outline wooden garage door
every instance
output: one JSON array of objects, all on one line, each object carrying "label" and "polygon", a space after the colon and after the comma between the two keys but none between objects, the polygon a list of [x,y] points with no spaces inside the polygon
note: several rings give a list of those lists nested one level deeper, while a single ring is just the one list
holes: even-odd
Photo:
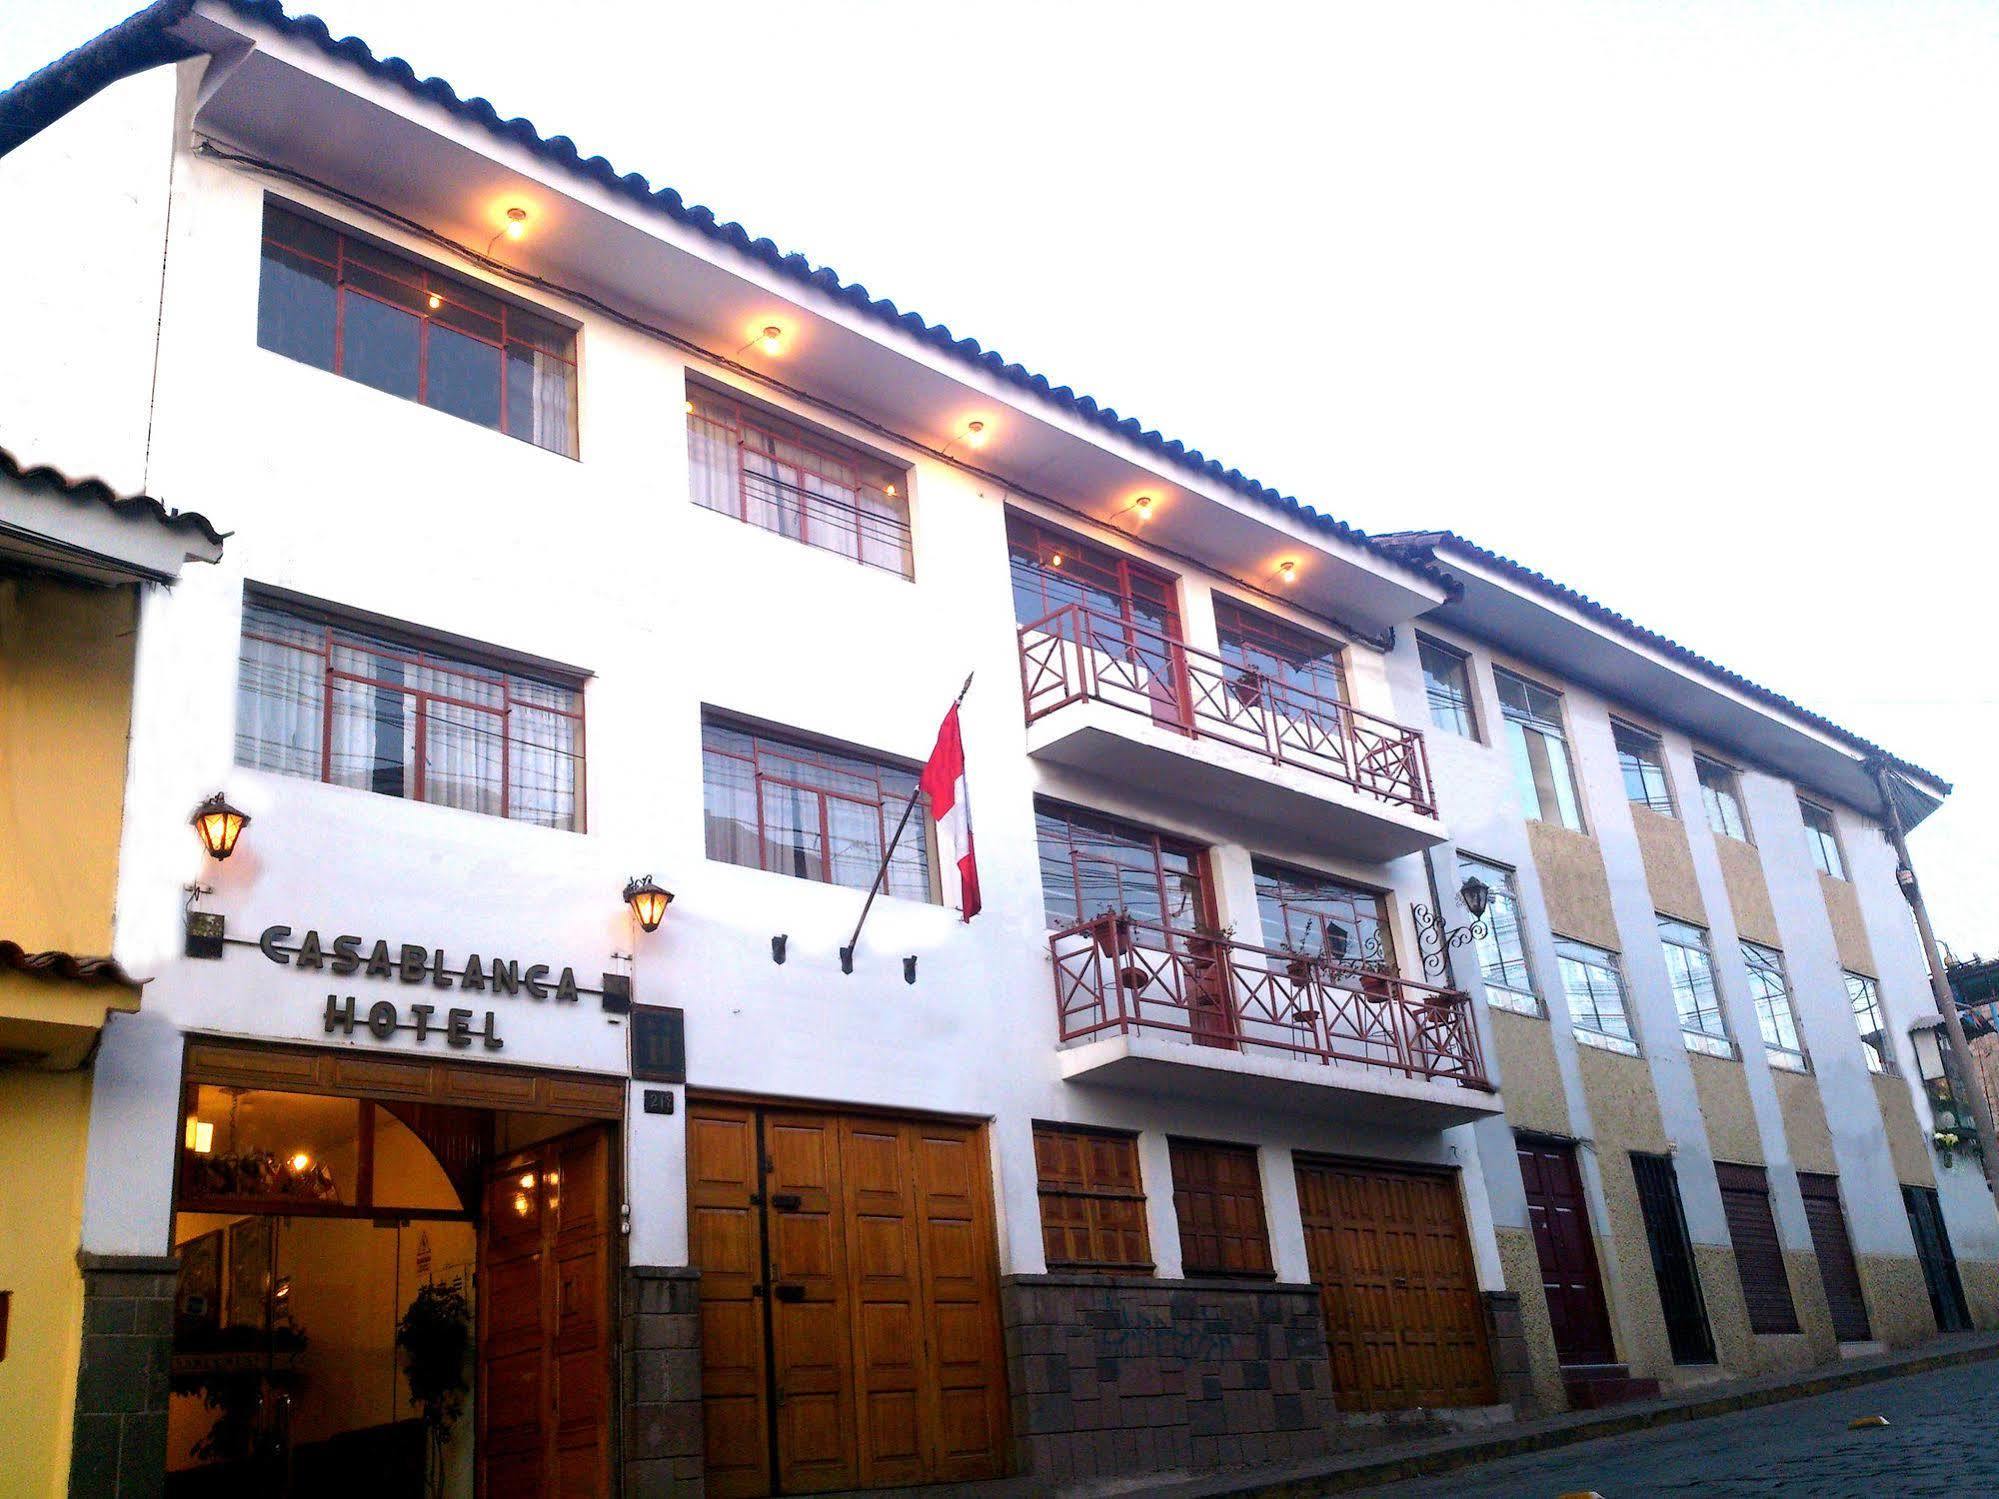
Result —
[{"label": "wooden garage door", "polygon": [[1483,1314],[1456,1178],[1353,1163],[1298,1161],[1296,1176],[1311,1273],[1320,1288],[1337,1402],[1341,1408],[1374,1410],[1490,1404],[1496,1397]]},{"label": "wooden garage door", "polygon": [[708,1490],[722,1497],[984,1479],[999,1475],[1005,1396],[992,1213],[982,1137],[970,1126],[697,1102],[688,1117],[692,1261],[702,1272],[703,1380]]}]

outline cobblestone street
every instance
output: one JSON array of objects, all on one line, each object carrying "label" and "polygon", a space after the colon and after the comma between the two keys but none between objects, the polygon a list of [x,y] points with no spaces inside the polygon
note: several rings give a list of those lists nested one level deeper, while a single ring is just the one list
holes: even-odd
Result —
[{"label": "cobblestone street", "polygon": [[[1986,1361],[1889,1380],[1862,1387],[1507,1460],[1372,1491],[1382,1499],[1553,1499],[1562,1494],[1594,1490],[1609,1499],[1688,1494],[1746,1496],[1811,1495],[1818,1499],[1914,1499],[1918,1496],[1999,1494],[1999,1448],[1981,1414],[1999,1391],[1999,1363]],[[1888,1428],[1848,1431],[1849,1420],[1878,1413],[1890,1419]]]}]

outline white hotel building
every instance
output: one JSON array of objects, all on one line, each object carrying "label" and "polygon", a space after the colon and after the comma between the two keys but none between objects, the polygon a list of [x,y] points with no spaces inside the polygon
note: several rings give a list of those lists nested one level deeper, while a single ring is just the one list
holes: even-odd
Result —
[{"label": "white hotel building", "polygon": [[[472,1312],[469,1398],[442,1451],[450,1494],[762,1495],[1013,1477],[1040,1488],[1329,1455],[1399,1429],[1530,1414],[1788,1367],[1999,1322],[1999,1223],[1976,1165],[1939,1160],[1911,1031],[1934,1019],[1923,956],[1881,827],[1880,764],[1914,821],[1949,791],[1937,778],[1514,563],[1451,535],[1364,536],[489,107],[256,0],[164,0],[0,97],[0,315],[0,449],[209,517],[227,552],[143,596],[114,948],[144,1001],[107,1024],[94,1064],[78,1258],[83,1318],[59,1361],[77,1416],[50,1440],[55,1493],[202,1496],[286,1460],[294,1483],[394,1485],[425,1452],[396,1369],[395,1325],[422,1285],[459,1288]],[[850,963],[839,953],[946,707],[971,672],[963,719],[985,910],[970,924],[926,818],[913,819]],[[187,821],[216,792],[250,818],[228,860],[208,859]],[[648,933],[622,892],[648,873],[676,898]]]}]

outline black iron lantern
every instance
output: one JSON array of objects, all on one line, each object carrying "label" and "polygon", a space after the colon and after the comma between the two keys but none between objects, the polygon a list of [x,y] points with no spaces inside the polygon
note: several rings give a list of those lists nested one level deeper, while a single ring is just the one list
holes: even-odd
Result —
[{"label": "black iron lantern", "polygon": [[630,880],[624,888],[623,897],[632,910],[643,930],[649,933],[657,930],[674,898],[673,894],[657,884],[649,874]]},{"label": "black iron lantern", "polygon": [[1491,893],[1489,886],[1474,874],[1466,878],[1459,892],[1462,903],[1475,922],[1482,919],[1488,907]]},{"label": "black iron lantern", "polygon": [[229,858],[250,818],[227,802],[219,791],[200,804],[190,820],[206,852],[217,861]]}]

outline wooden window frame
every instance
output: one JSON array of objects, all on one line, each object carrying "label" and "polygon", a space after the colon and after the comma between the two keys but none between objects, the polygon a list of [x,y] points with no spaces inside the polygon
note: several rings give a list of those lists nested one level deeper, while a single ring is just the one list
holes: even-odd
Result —
[{"label": "wooden window frame", "polygon": [[1044,816],[1061,820],[1065,835],[1062,846],[1068,859],[1071,893],[1076,905],[1078,922],[1103,913],[1085,909],[1081,871],[1073,830],[1077,819],[1102,825],[1106,829],[1129,837],[1134,844],[1149,845],[1152,856],[1152,874],[1162,914],[1172,909],[1164,854],[1169,850],[1188,861],[1190,874],[1198,883],[1195,924],[1215,925],[1217,916],[1215,884],[1209,849],[1192,841],[1165,834],[1140,823],[1037,796],[1033,804],[1037,820],[1037,863],[1045,868],[1048,850],[1040,835],[1039,820]]},{"label": "wooden window frame", "polygon": [[[1142,1169],[1136,1133],[1091,1126],[1037,1120],[1032,1125],[1036,1149],[1045,1137],[1065,1136],[1085,1140],[1116,1142],[1129,1150],[1130,1185],[1089,1180],[1090,1152],[1083,1150],[1085,1179],[1075,1184],[1052,1182],[1042,1174],[1037,1160],[1037,1197],[1041,1207],[1045,1252],[1046,1248],[1047,1204],[1052,1199],[1083,1203],[1092,1253],[1088,1259],[1045,1257],[1048,1270],[1081,1271],[1150,1276],[1154,1271]],[[1114,1232],[1102,1225],[1100,1203],[1136,1203],[1138,1234],[1144,1250],[1143,1260],[1121,1260],[1099,1252],[1106,1246],[1100,1237]]]},{"label": "wooden window frame", "polygon": [[[346,373],[347,307],[354,296],[418,318],[416,403],[576,461],[580,453],[577,329],[554,315],[517,304],[497,288],[435,266],[281,199],[265,198],[259,251],[275,249],[333,272],[334,312],[331,374],[380,389]],[[432,314],[461,292],[498,305],[500,334],[497,341],[450,322],[441,324],[452,334],[497,350],[499,357],[499,421],[491,425],[429,402],[429,373]],[[510,428],[509,375],[510,349],[523,345],[569,366],[568,446],[549,448]],[[319,227],[335,238],[334,260],[272,234],[274,214]],[[404,307],[349,282],[348,267],[355,246],[366,246],[372,259],[355,260],[356,267],[370,277],[409,290],[425,307]],[[545,346],[541,341],[512,335],[509,313],[566,336],[567,354]],[[492,321],[483,310],[472,315]]]},{"label": "wooden window frame", "polygon": [[[702,381],[690,380],[686,385],[687,419],[690,433],[697,421],[728,434],[735,453],[734,471],[736,504],[734,511],[714,510],[745,523],[879,571],[914,580],[913,538],[908,469],[782,411]],[[751,472],[744,461],[748,433],[791,447],[828,467],[769,458],[776,465],[862,493],[871,492],[893,505],[898,517],[881,539],[896,544],[899,565],[892,567],[867,555],[866,525],[887,520],[852,504],[852,529],[827,527],[829,534],[852,535],[855,550],[851,554],[813,536],[813,523],[803,502],[807,497],[822,502],[831,497],[800,494],[800,530],[796,535],[753,519],[753,502],[783,504],[751,495]],[[833,469],[834,464],[853,470],[853,484]]]},{"label": "wooden window frame", "polygon": [[[299,778],[388,796],[372,786],[349,787],[332,776],[336,683],[376,689],[412,700],[414,723],[410,758],[411,794],[393,799],[442,806],[425,795],[430,708],[434,705],[496,717],[500,724],[500,777],[497,813],[474,808],[450,808],[558,831],[582,833],[587,830],[587,740],[583,673],[544,662],[525,670],[519,659],[491,647],[464,647],[452,638],[370,616],[351,616],[333,607],[313,604],[285,592],[256,587],[246,590],[239,636],[239,672],[243,664],[242,643],[251,640],[317,657],[320,664],[321,724],[317,776]],[[570,827],[512,815],[511,765],[514,709],[572,720],[576,733],[574,815]],[[463,677],[484,677],[501,692],[499,707],[339,668],[334,664],[336,647],[368,656],[372,661],[393,660],[418,670],[439,670]],[[282,615],[291,623],[319,633],[317,645],[257,633],[251,616],[253,609]],[[571,695],[574,708],[558,708],[515,693],[520,684]],[[247,765],[238,742],[236,763]],[[265,770],[271,774],[293,775],[284,770]]]},{"label": "wooden window frame", "polygon": [[[1095,575],[1092,581],[1117,595],[1121,624],[1147,633],[1155,629],[1173,643],[1185,644],[1178,594],[1179,579],[1173,574],[1126,553],[1086,539],[1021,510],[1008,509],[1005,519],[1011,581],[1019,581],[1012,557],[1015,550],[1032,551],[1037,561],[1058,551],[1063,555],[1062,568],[1073,573],[1078,568]],[[1044,608],[1035,619],[1016,619],[1016,625],[1025,629],[1063,606],[1048,604],[1045,582],[1040,588]],[[1136,609],[1141,601],[1161,614],[1164,623],[1156,628],[1138,619]],[[1143,589],[1157,589],[1157,598],[1145,597]]]},{"label": "wooden window frame", "polygon": [[[751,795],[755,804],[758,863],[753,866],[722,858],[718,862],[847,889],[866,888],[831,879],[833,842],[831,802],[875,809],[879,846],[884,852],[920,771],[890,759],[820,744],[808,738],[789,736],[720,714],[703,713],[703,803],[708,788],[707,767],[711,754],[750,766]],[[770,869],[764,862],[770,842],[766,835],[763,789],[768,784],[816,801],[823,877],[799,875],[788,869]],[[872,801],[813,783],[806,775],[785,773],[784,766],[816,766],[859,780],[869,773],[874,774],[876,795]],[[942,904],[935,840],[925,835],[923,845],[927,904]],[[704,732],[711,727],[747,736],[752,741],[749,755],[707,743]],[[891,793],[881,779],[884,773],[910,777],[911,787]],[[917,790],[914,818],[927,815],[929,799]],[[884,881],[883,894],[893,895]]]},{"label": "wooden window frame", "polygon": [[[1261,1171],[1260,1152],[1258,1146],[1181,1136],[1169,1136],[1169,1157],[1173,1166],[1173,1192],[1176,1223],[1181,1231],[1182,1273],[1184,1277],[1273,1282],[1276,1278]],[[1248,1160],[1256,1177],[1253,1194],[1227,1194],[1254,1202],[1256,1221],[1255,1236],[1213,1234],[1218,1240],[1225,1237],[1260,1251],[1260,1264],[1245,1266],[1212,1265],[1192,1262],[1188,1257],[1187,1200],[1200,1190],[1183,1182],[1182,1164],[1200,1153]],[[1203,1194],[1219,1200],[1225,1194],[1209,1190]]]},{"label": "wooden window frame", "polygon": [[[1213,598],[1219,656],[1228,664],[1239,669],[1252,667],[1240,644],[1245,639],[1262,644],[1268,653],[1283,662],[1287,675],[1282,684],[1319,699],[1348,704],[1347,643],[1301,627],[1219,592]],[[1291,655],[1304,656],[1308,664],[1301,668],[1285,658]]]}]

